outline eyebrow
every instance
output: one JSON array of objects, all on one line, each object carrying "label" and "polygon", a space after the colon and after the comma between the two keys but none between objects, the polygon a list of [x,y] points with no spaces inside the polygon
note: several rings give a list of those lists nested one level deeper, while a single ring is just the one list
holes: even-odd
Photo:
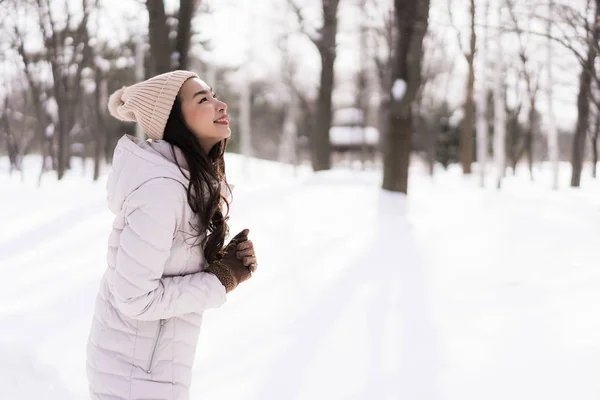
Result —
[{"label": "eyebrow", "polygon": [[[193,96],[192,99],[196,97],[197,96],[207,94],[208,92],[207,90],[197,91]],[[209,88],[211,92],[212,92],[212,88]]]}]

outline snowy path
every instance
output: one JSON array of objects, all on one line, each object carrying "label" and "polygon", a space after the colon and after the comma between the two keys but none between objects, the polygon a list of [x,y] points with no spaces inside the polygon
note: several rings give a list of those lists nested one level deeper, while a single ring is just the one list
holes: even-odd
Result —
[{"label": "snowy path", "polygon": [[587,182],[585,190],[562,189],[559,193],[548,190],[548,185],[509,180],[502,193],[456,184],[450,176],[444,176],[445,183],[433,185],[424,181],[411,194],[411,218],[415,223],[416,236],[430,270],[432,299],[437,332],[443,349],[444,373],[441,383],[443,399],[596,399],[600,397],[600,314],[597,309],[600,301],[600,194],[598,182]]},{"label": "snowy path", "polygon": [[[368,399],[397,399],[400,393],[413,398],[428,398],[435,369],[430,362],[435,360],[432,326],[429,320],[423,283],[404,218],[388,211],[390,206],[403,207],[399,199],[378,197],[375,183],[355,183],[344,174],[325,177],[318,177],[290,191],[266,198],[247,212],[233,209],[242,215],[240,225],[258,227],[254,232],[257,249],[265,249],[260,263],[272,269],[259,272],[253,285],[247,285],[226,307],[238,308],[242,317],[234,323],[226,312],[208,316],[200,353],[212,351],[208,336],[214,334],[215,341],[225,336],[240,347],[228,350],[226,362],[218,365],[200,362],[199,391],[208,394],[207,398],[260,399]],[[242,379],[234,388],[223,384],[232,374]],[[256,204],[253,200],[245,199],[244,204]],[[242,318],[248,312],[250,320]],[[244,340],[238,339],[242,331]]]},{"label": "snowy path", "polygon": [[[260,269],[253,279],[233,293],[224,307],[206,313],[194,372],[193,399],[410,399],[421,400],[538,399],[594,399],[600,397],[600,328],[600,261],[600,191],[550,193],[538,187],[508,187],[500,194],[454,180],[450,172],[436,183],[415,174],[408,204],[408,219],[402,215],[406,206],[400,197],[379,194],[377,175],[335,171],[298,180],[270,178],[283,175],[268,164],[246,183],[233,162],[232,181],[237,183],[231,221],[232,233],[249,226],[259,255]],[[2,176],[7,195],[2,197],[0,240],[0,359],[0,398],[9,400],[58,399],[86,399],[85,344],[97,282],[104,268],[106,239],[113,219],[105,207],[103,183],[91,184],[77,177],[60,185],[45,185],[40,191]]]}]

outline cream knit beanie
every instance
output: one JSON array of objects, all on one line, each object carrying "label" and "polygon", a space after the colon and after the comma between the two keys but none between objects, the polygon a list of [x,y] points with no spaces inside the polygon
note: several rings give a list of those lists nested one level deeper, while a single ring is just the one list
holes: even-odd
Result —
[{"label": "cream knit beanie", "polygon": [[138,121],[149,138],[156,140],[162,139],[168,118],[175,99],[183,83],[190,78],[198,78],[198,75],[189,71],[177,70],[156,76],[128,87],[123,87],[112,94],[109,99],[108,108],[111,115],[116,118],[123,121]]}]

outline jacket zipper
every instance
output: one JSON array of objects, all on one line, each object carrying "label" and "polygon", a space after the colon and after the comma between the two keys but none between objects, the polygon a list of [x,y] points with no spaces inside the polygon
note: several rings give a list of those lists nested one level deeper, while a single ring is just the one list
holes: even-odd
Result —
[{"label": "jacket zipper", "polygon": [[157,347],[165,324],[166,320],[162,319],[161,318],[159,327],[150,356],[149,362],[146,371],[147,373],[151,373],[152,369],[152,366]]}]

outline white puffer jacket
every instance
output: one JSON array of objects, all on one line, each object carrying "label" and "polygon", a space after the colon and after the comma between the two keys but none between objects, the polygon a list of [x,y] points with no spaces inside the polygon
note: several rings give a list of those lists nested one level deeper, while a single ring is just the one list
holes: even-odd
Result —
[{"label": "white puffer jacket", "polygon": [[[226,301],[225,288],[213,274],[202,272],[206,265],[203,253],[194,243],[193,230],[190,226],[194,216],[186,197],[187,180],[176,165],[169,144],[164,141],[140,141],[126,134],[119,141],[115,150],[112,169],[107,185],[109,209],[116,215],[109,239],[107,269],[101,281],[87,348],[87,371],[91,398],[99,400],[181,400],[188,399],[192,368],[203,312],[208,309],[219,307]],[[177,159],[185,169],[185,158],[176,148]]]}]

